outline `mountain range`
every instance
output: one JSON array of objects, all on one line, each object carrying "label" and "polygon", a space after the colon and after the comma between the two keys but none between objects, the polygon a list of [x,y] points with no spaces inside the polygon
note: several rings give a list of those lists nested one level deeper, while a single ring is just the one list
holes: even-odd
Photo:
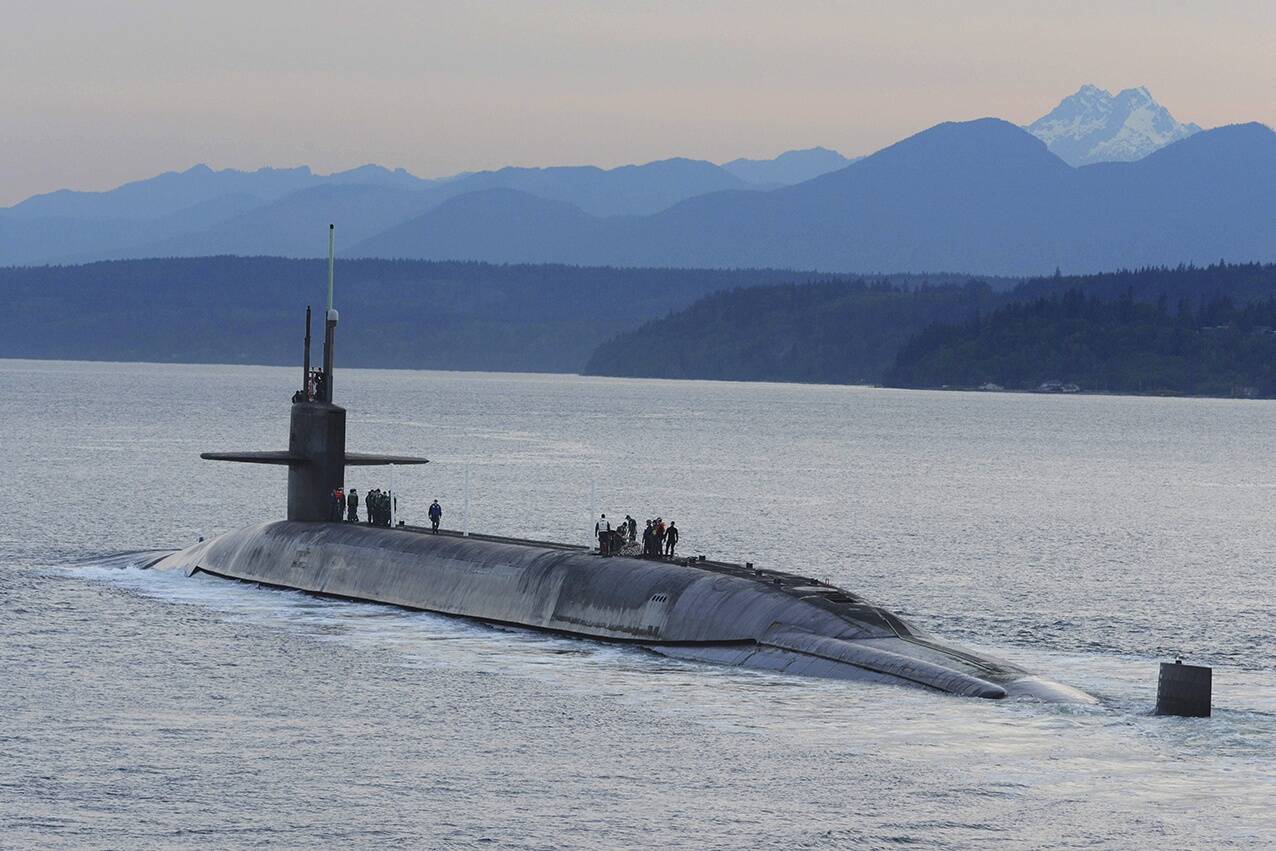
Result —
[{"label": "mountain range", "polygon": [[339,222],[343,244],[349,245],[423,213],[454,197],[497,189],[510,189],[573,205],[594,217],[653,213],[696,195],[723,190],[765,190],[812,177],[850,162],[832,150],[815,148],[788,152],[772,160],[736,160],[723,165],[683,157],[608,169],[587,166],[536,168],[510,167],[431,180],[373,164],[323,176],[304,166],[286,169],[212,170],[206,164],[126,184],[105,192],[58,191],[33,197],[8,208],[0,208],[0,265],[24,265],[128,258],[226,254],[307,257],[322,255],[326,244],[321,232],[328,222]]},{"label": "mountain range", "polygon": [[1026,129],[994,118],[940,124],[866,157],[851,159],[822,147],[789,152],[770,160],[738,159],[722,164],[679,158],[611,169],[588,166],[498,169],[431,180],[373,165],[325,176],[300,168],[214,171],[202,165],[98,193],[58,191],[0,210],[0,266],[143,257],[230,255],[319,256],[325,251],[324,224],[336,221],[342,256],[631,266],[770,267],[861,273],[896,271],[1031,275],[1062,268],[1076,273],[1145,264],[1276,259],[1276,238],[1265,225],[1276,210],[1276,136],[1256,123],[1207,130],[1177,123],[1143,88],[1112,94],[1086,85]]},{"label": "mountain range", "polygon": [[835,272],[938,271],[1012,275],[1046,274],[1058,267],[1074,272],[1167,264],[1276,259],[1276,133],[1261,124],[1236,125],[1200,132],[1135,162],[1069,167],[1028,132],[997,118],[936,126],[838,170],[798,184],[769,191],[723,191],[697,196],[650,216],[594,217],[574,206],[507,189],[463,195],[353,247],[353,255],[438,259],[479,259],[491,262],[559,262],[585,265],[804,268]]}]

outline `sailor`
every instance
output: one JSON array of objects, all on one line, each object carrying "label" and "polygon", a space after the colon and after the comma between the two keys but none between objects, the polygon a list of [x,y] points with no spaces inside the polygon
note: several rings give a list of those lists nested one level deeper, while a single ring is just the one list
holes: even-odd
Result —
[{"label": "sailor", "polygon": [[651,557],[653,553],[653,540],[654,533],[652,520],[648,519],[642,535],[643,551],[643,557]]},{"label": "sailor", "polygon": [[602,513],[595,526],[595,532],[599,542],[599,553],[603,556],[610,556],[611,527],[609,522],[606,518],[605,513]]},{"label": "sailor", "polygon": [[627,514],[623,526],[629,543],[634,543],[636,539],[636,520],[631,516]]},{"label": "sailor", "polygon": [[665,535],[665,554],[669,557],[673,557],[676,545],[678,541],[679,533],[676,527],[676,523],[671,521]]},{"label": "sailor", "polygon": [[654,541],[654,555],[659,558],[663,553],[666,528],[664,521],[661,517],[657,517],[653,531]]},{"label": "sailor", "polygon": [[338,487],[333,492],[333,500],[332,521],[341,521],[345,507],[345,497],[342,488]]},{"label": "sailor", "polygon": [[359,503],[359,500],[356,489],[351,488],[346,498],[347,512],[347,522],[357,522],[358,518],[357,512]]},{"label": "sailor", "polygon": [[430,506],[428,510],[428,515],[431,522],[433,532],[437,534],[442,514],[442,508],[436,498]]},{"label": "sailor", "polygon": [[373,525],[377,524],[377,497],[378,491],[374,488],[366,494],[365,503],[368,524]]}]

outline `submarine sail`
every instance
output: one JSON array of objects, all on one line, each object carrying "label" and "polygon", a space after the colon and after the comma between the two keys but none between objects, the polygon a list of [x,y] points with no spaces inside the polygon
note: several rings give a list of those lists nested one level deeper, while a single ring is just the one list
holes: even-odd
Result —
[{"label": "submarine sail", "polygon": [[322,368],[310,371],[310,307],[306,313],[303,385],[293,396],[290,418],[289,448],[285,451],[201,452],[202,459],[288,466],[287,517],[290,521],[319,522],[333,519],[333,493],[344,486],[345,466],[415,465],[428,463],[427,459],[412,456],[350,453],[345,450],[346,410],[333,403],[333,378],[335,333],[339,317],[333,303],[333,278],[335,258],[335,226],[330,224],[329,237],[327,303]]}]

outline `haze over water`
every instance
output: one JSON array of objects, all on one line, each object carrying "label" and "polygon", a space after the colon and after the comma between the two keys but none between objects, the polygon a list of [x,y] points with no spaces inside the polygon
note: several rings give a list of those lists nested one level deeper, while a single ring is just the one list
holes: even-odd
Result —
[{"label": "haze over water", "polygon": [[[570,377],[338,370],[336,396],[350,410],[350,449],[425,454],[433,464],[396,473],[402,516],[420,522],[433,496],[445,504],[444,526],[460,525],[467,464],[473,530],[583,541],[594,487],[602,511],[677,520],[684,550],[829,578],[942,636],[990,650],[1102,698],[1099,708],[982,702],[902,688],[817,681],[673,662],[643,652],[242,585],[138,570],[110,553],[166,547],[283,514],[285,474],[274,468],[200,462],[200,450],[284,448],[289,399],[300,369],[0,361],[0,441],[10,496],[0,528],[0,845],[151,847],[315,844],[550,847],[720,847],[1062,845],[1259,847],[1276,845],[1276,596],[1273,592],[1276,403],[1243,401],[903,392],[847,387],[614,380]],[[1215,666],[1215,717],[1205,720],[1152,718],[1157,663],[1175,656]],[[347,485],[388,487],[389,471],[353,470]]]}]

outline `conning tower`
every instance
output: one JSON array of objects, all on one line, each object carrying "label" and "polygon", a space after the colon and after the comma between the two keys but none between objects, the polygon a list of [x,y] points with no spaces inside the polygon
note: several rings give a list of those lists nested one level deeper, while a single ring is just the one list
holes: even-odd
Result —
[{"label": "conning tower", "polygon": [[329,237],[327,305],[324,321],[323,366],[315,371],[310,368],[311,309],[307,306],[303,361],[303,381],[301,389],[294,394],[291,408],[289,446],[288,451],[201,452],[202,459],[289,466],[287,508],[287,520],[319,522],[333,519],[332,493],[344,486],[345,466],[408,465],[429,463],[421,457],[354,453],[346,452],[346,410],[333,403],[333,378],[335,332],[339,317],[333,303],[333,281],[335,249],[335,227],[330,224]]}]

